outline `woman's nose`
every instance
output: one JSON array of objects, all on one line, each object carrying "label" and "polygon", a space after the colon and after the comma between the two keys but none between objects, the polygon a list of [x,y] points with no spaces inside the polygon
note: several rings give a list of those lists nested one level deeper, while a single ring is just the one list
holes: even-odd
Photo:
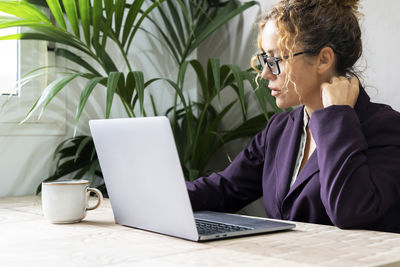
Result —
[{"label": "woman's nose", "polygon": [[262,71],[261,76],[263,78],[268,80],[272,80],[277,77],[275,76],[277,75],[272,74],[272,73],[269,69],[267,65],[266,64]]}]

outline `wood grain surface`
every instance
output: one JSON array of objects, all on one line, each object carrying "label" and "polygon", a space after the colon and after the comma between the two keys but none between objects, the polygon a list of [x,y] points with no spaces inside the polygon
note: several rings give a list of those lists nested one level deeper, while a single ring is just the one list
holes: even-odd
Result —
[{"label": "wood grain surface", "polygon": [[296,222],[295,230],[202,243],[198,243],[122,226],[115,224],[109,201],[106,199],[98,209],[88,212],[87,216],[82,222],[73,224],[51,224],[44,219],[41,209],[41,200],[39,196],[0,198],[0,266],[129,266],[272,266],[400,266],[400,234],[360,230],[341,230],[336,227]]}]

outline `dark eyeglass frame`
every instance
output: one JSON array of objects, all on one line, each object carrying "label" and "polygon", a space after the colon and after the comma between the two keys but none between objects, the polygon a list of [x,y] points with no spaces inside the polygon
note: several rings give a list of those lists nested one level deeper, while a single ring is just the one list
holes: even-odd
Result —
[{"label": "dark eyeglass frame", "polygon": [[[257,56],[259,62],[262,68],[262,70],[267,66],[272,74],[274,75],[278,75],[281,73],[280,68],[278,63],[283,60],[283,59],[279,57],[269,56],[265,53],[258,53]],[[312,53],[309,51],[304,51],[300,52],[293,54],[293,57],[304,54],[308,53]],[[289,57],[290,56],[285,56],[284,59],[288,59]]]}]

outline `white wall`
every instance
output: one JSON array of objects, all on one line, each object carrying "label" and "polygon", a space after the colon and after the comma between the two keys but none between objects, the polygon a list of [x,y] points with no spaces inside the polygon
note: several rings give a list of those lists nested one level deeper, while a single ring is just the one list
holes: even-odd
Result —
[{"label": "white wall", "polygon": [[400,17],[398,13],[400,9],[400,1],[396,0],[386,0],[382,1],[374,0],[368,0],[366,1],[361,1],[362,5],[362,11],[364,15],[362,22],[364,53],[361,65],[366,68],[365,71],[364,79],[367,90],[373,100],[391,105],[396,110],[400,111],[400,94],[398,93],[400,88],[400,78],[399,74],[400,68],[400,55],[399,51],[400,35],[399,29],[400,23]]},{"label": "white wall", "polygon": [[[50,135],[44,126],[41,131],[38,123],[30,125],[36,130],[26,130],[22,136],[14,133],[0,135],[0,197],[16,195],[32,194],[41,180],[49,174],[52,163],[51,157],[56,145],[62,140],[72,135],[72,118],[75,111],[76,100],[82,86],[82,82],[75,82],[66,93],[64,101],[62,96],[59,105],[54,113],[55,117],[53,121],[61,123],[65,126],[65,130],[59,129]],[[396,28],[400,23],[400,17],[397,13],[400,8],[400,2],[396,0],[363,0],[362,5],[362,11],[365,16],[362,22],[364,46],[364,56],[360,63],[360,67],[365,68],[364,83],[368,86],[367,90],[374,100],[392,105],[395,109],[400,110],[400,97],[397,93],[398,86],[397,75],[400,58],[397,47],[400,42],[400,35]],[[239,65],[243,68],[247,68],[251,57],[257,50],[255,43],[256,32],[257,28],[254,24],[261,11],[266,9],[278,1],[259,0],[261,7],[253,7],[237,18],[228,26],[224,26],[221,30],[209,38],[198,50],[198,57],[204,62],[210,57],[220,57],[222,63],[234,63]],[[142,35],[136,39],[136,47],[131,56],[135,68],[144,70],[146,80],[158,75],[174,79],[176,75],[176,68],[167,52],[162,49],[162,45],[154,39],[149,40]],[[100,90],[90,101],[80,123],[79,133],[88,133],[87,120],[104,117],[104,109],[105,97],[104,90]],[[163,83],[153,85],[152,94],[159,94],[163,100],[158,103],[164,108],[170,106],[172,90]],[[126,115],[116,101],[111,117],[120,117]],[[257,101],[253,99],[249,108],[251,113],[255,113],[257,109]],[[233,114],[225,123],[230,124],[235,124],[237,115]],[[0,122],[6,115],[3,110],[0,114]],[[64,112],[57,111],[59,107],[64,106]],[[0,123],[0,128],[6,126]]]}]

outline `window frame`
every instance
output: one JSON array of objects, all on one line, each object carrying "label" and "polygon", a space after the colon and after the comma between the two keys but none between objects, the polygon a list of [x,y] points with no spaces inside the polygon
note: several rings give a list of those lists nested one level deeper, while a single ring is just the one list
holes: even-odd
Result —
[{"label": "window frame", "polygon": [[[50,72],[55,71],[49,68],[48,73],[41,76],[17,89],[18,94],[4,95],[0,95],[0,136],[43,136],[66,135],[66,94],[62,91],[58,94],[45,110],[39,119],[39,113],[36,113],[25,122],[21,124],[30,109],[40,95],[42,91],[56,76]],[[45,66],[65,66],[65,62],[56,60],[54,51],[48,50],[48,42],[33,40],[18,40],[19,54],[18,58],[19,62],[19,78],[23,73],[27,73],[34,69]]]}]

